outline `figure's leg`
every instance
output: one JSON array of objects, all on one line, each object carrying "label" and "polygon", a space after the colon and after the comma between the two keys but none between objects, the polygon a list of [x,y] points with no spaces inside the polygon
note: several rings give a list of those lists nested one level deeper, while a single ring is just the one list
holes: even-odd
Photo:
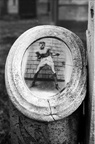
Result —
[{"label": "figure's leg", "polygon": [[37,78],[39,72],[35,73],[32,83],[30,87],[30,88],[34,86],[35,86],[35,82]]},{"label": "figure's leg", "polygon": [[35,82],[37,78],[38,74],[40,70],[40,66],[38,65],[37,69],[35,74],[31,85],[30,88],[34,86],[35,86]]},{"label": "figure's leg", "polygon": [[58,85],[57,76],[55,72],[53,75],[55,83],[55,87],[57,90],[61,90],[60,89]]},{"label": "figure's leg", "polygon": [[57,76],[54,68],[54,64],[52,60],[51,62],[48,62],[48,64],[51,68],[52,70],[55,83],[55,87],[57,90],[61,90],[60,89],[58,85]]},{"label": "figure's leg", "polygon": [[47,65],[50,66],[53,73],[56,73],[54,67],[54,63],[52,59],[50,60],[52,61],[47,61]]},{"label": "figure's leg", "polygon": [[35,82],[37,78],[38,74],[43,67],[44,66],[44,62],[42,61],[41,61],[38,66],[36,71],[31,85],[30,88],[34,86],[35,86]]}]

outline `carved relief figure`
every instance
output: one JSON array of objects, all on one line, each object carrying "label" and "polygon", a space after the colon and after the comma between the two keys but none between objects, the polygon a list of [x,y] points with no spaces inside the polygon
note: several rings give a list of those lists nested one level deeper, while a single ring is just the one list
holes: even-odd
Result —
[{"label": "carved relief figure", "polygon": [[51,69],[53,73],[53,75],[55,82],[55,87],[58,91],[60,89],[58,85],[56,71],[55,73],[53,58],[51,57],[55,56],[59,56],[61,54],[57,53],[56,54],[52,52],[50,48],[44,46],[47,44],[43,41],[42,41],[40,42],[39,43],[39,47],[40,45],[39,51],[36,52],[37,60],[39,60],[39,64],[35,73],[32,84],[31,83],[31,87],[35,86],[35,82],[37,78],[38,74],[42,68],[46,65],[50,66]]}]

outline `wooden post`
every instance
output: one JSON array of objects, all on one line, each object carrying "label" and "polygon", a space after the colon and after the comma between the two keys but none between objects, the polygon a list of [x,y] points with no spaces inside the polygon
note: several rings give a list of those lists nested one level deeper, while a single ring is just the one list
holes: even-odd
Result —
[{"label": "wooden post", "polygon": [[88,83],[89,81],[88,88],[89,86],[88,95],[89,93],[88,98],[88,112],[87,116],[88,122],[87,120],[86,135],[86,144],[94,144],[95,142],[95,1],[93,0],[89,0],[88,13],[88,28],[86,32],[87,40],[87,50],[88,66],[88,79],[89,77]]}]

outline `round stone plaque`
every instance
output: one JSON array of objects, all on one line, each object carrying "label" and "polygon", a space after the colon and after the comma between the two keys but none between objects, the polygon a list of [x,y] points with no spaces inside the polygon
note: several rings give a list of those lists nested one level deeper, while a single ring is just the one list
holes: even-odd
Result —
[{"label": "round stone plaque", "polygon": [[43,121],[52,121],[60,119],[66,117],[75,111],[80,105],[85,98],[86,90],[86,70],[85,53],[84,48],[80,39],[80,38],[70,31],[66,29],[61,27],[45,25],[46,26],[38,26],[30,29],[23,33],[15,42],[11,48],[7,58],[5,70],[6,87],[11,101],[18,110],[30,118]]}]

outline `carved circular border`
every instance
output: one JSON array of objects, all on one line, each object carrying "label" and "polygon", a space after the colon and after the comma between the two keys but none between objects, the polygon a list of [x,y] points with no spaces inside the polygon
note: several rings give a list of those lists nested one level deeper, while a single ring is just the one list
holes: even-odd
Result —
[{"label": "carved circular border", "polygon": [[[84,99],[85,98],[86,90],[86,74],[85,53],[84,48],[80,39],[80,38],[70,31],[62,27],[45,25],[43,26],[38,26],[30,29],[23,33],[15,42],[12,46],[7,58],[5,69],[5,78],[7,91],[10,99],[17,109],[25,115],[29,117],[30,118],[43,121],[52,121],[61,119],[69,115],[75,111],[80,105]],[[61,91],[57,96],[53,96],[48,99],[40,98],[32,95],[31,91],[29,89],[26,85],[23,77],[22,76],[21,70],[22,60],[25,52],[30,44],[37,40],[38,39],[43,38],[46,37],[54,37],[59,39],[64,42],[69,48],[71,52],[73,61],[73,69],[70,81],[66,86],[65,90]],[[26,99],[26,97],[33,97],[32,101],[31,102]]]}]

